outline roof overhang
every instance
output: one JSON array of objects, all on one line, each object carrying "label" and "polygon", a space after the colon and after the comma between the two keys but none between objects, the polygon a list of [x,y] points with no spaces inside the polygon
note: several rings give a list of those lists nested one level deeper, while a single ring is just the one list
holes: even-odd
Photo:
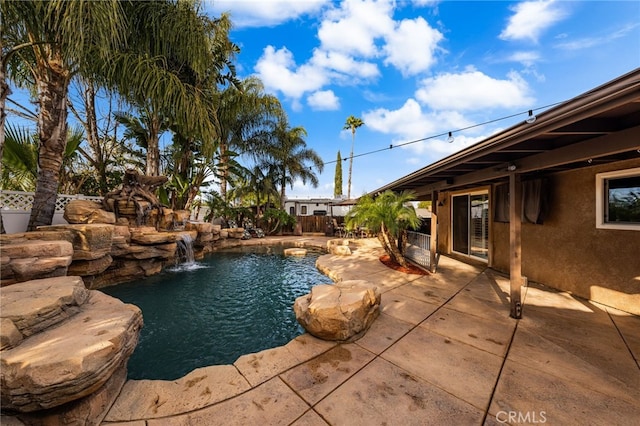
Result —
[{"label": "roof overhang", "polygon": [[538,114],[534,123],[520,123],[469,147],[373,191],[373,195],[386,190],[399,191],[412,190],[418,199],[430,199],[434,191],[454,190],[502,181],[515,171],[524,174],[549,173],[640,157],[640,67],[620,77],[542,113]]}]

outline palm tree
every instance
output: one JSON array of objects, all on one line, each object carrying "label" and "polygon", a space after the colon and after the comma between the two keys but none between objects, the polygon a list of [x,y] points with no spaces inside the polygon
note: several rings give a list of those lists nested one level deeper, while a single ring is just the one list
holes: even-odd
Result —
[{"label": "palm tree", "polygon": [[[229,65],[228,55],[231,45],[226,38],[229,22],[223,18],[214,22],[199,14],[197,4],[190,2],[176,2],[168,0],[148,2],[108,0],[97,2],[71,1],[1,1],[3,52],[11,48],[13,59],[6,64],[9,78],[16,82],[21,81],[16,77],[25,68],[31,82],[37,88],[39,109],[39,170],[35,196],[28,231],[52,222],[63,154],[66,143],[67,94],[70,81],[74,74],[90,76],[103,86],[117,91],[133,103],[151,100],[158,110],[171,110],[173,119],[180,124],[191,127],[213,138],[215,130],[211,123],[211,96],[207,95],[207,88],[185,83],[174,70],[186,69],[194,75],[220,81],[233,74],[223,74],[223,70]],[[5,46],[4,34],[9,34],[10,45]],[[176,28],[188,28],[188,31],[176,31]]]},{"label": "palm tree", "polygon": [[414,199],[414,195],[410,192],[405,191],[399,194],[387,190],[374,199],[368,195],[363,196],[345,218],[348,227],[353,227],[363,225],[376,234],[384,249],[388,253],[392,260],[403,266],[407,264],[404,254],[404,244],[407,228],[416,229],[420,224],[420,220],[415,211],[414,206],[408,203]]},{"label": "palm tree", "polygon": [[351,186],[352,170],[354,149],[355,135],[356,129],[365,124],[361,119],[351,115],[347,119],[342,130],[351,130],[352,136],[352,141],[350,157],[348,179],[348,191],[347,198],[351,200]]},{"label": "palm tree", "polygon": [[286,187],[288,183],[292,188],[296,179],[300,179],[305,185],[308,181],[314,188],[318,186],[318,179],[312,168],[314,167],[321,173],[325,164],[313,149],[307,148],[304,138],[308,134],[302,126],[291,128],[283,117],[278,123],[273,133],[273,139],[268,149],[267,156],[263,165],[276,171],[276,178],[280,191],[280,199],[281,209],[284,209]]},{"label": "palm tree", "polygon": [[155,176],[159,175],[160,163],[159,140],[162,133],[169,129],[170,123],[168,119],[161,117],[159,113],[142,108],[138,116],[125,112],[119,111],[114,113],[114,117],[117,122],[125,127],[125,131],[123,135],[124,139],[134,141],[137,146],[144,149],[147,153],[146,170],[145,174],[149,176]]},{"label": "palm tree", "polygon": [[14,55],[20,59],[19,63],[8,63],[10,67],[22,67],[15,70],[9,69],[10,78],[27,68],[30,81],[36,86],[39,109],[38,124],[39,146],[37,182],[28,230],[34,230],[37,226],[50,224],[53,216],[67,133],[67,96],[69,83],[74,72],[79,71],[90,57],[104,58],[108,51],[114,48],[122,31],[124,21],[118,3],[114,1],[94,2],[45,2],[35,1],[23,2],[3,1],[1,11],[5,19],[3,23],[6,33],[12,35]]},{"label": "palm tree", "polygon": [[[5,144],[2,161],[3,165],[1,185],[2,189],[32,192],[36,187],[38,172],[38,135],[26,127],[16,127],[8,125],[6,129]],[[75,186],[73,181],[76,174],[73,169],[78,162],[78,149],[85,137],[81,128],[74,128],[69,131],[63,159],[63,173],[61,173],[61,183],[64,193],[74,193]]]},{"label": "palm tree", "polygon": [[[123,2],[128,18],[129,29],[127,43],[128,51],[116,51],[112,61],[117,65],[109,68],[115,72],[107,76],[106,84],[115,81],[112,87],[119,91],[129,103],[147,116],[148,132],[146,174],[158,176],[160,156],[158,142],[166,119],[170,117],[172,132],[181,134],[183,140],[199,139],[203,144],[203,152],[213,153],[218,139],[217,118],[215,110],[219,84],[238,84],[231,59],[240,49],[227,38],[232,24],[226,14],[213,20],[200,13],[199,1],[180,1],[165,0],[149,2]],[[128,80],[117,70],[120,63],[125,71],[142,73],[141,79]],[[176,31],[177,27],[189,31]]]},{"label": "palm tree", "polygon": [[22,127],[14,127],[9,124],[6,128],[5,143],[2,160],[3,165],[1,187],[6,190],[13,190],[30,192],[34,190],[37,178],[37,155],[38,146],[37,135]]},{"label": "palm tree", "polygon": [[274,96],[265,93],[263,83],[257,78],[251,77],[242,81],[239,87],[231,86],[222,91],[218,99],[217,107],[218,129],[220,138],[218,147],[220,160],[220,187],[221,195],[225,200],[227,196],[227,184],[232,172],[229,162],[236,156],[242,155],[249,156],[251,160],[257,160],[267,149],[271,130],[276,119],[285,114],[278,99]]}]

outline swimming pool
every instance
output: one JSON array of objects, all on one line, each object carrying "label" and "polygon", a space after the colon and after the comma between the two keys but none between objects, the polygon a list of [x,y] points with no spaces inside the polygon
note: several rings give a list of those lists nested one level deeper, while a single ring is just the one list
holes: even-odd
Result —
[{"label": "swimming pool", "polygon": [[128,363],[128,378],[133,379],[151,379],[174,380],[199,367],[233,363],[239,356],[283,345],[304,332],[295,319],[293,304],[296,298],[309,292],[312,286],[332,281],[316,269],[315,262],[322,251],[310,248],[305,257],[283,256],[283,246],[266,247],[256,246],[231,249],[217,252],[198,262],[173,268],[153,277],[102,289],[105,293],[141,307],[144,321],[139,343]]}]

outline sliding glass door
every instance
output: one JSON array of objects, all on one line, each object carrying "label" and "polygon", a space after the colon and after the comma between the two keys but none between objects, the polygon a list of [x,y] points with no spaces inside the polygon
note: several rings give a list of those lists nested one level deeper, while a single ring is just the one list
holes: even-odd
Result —
[{"label": "sliding glass door", "polygon": [[474,193],[460,194],[452,196],[452,235],[453,251],[462,254],[488,260],[489,236],[489,206],[488,191]]}]

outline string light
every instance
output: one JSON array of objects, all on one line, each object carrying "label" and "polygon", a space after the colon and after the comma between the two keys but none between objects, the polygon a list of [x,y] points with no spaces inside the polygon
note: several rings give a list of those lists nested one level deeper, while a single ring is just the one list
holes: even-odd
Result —
[{"label": "string light", "polygon": [[[534,110],[547,109],[570,101],[579,99],[588,96],[590,93],[586,93],[567,100],[560,101],[522,112],[518,112],[513,114],[490,120],[451,131],[413,140],[394,145],[392,144],[387,147],[359,154],[353,155],[354,158],[371,155],[397,147],[401,147],[417,143],[439,138],[446,136],[449,143],[453,142],[453,133],[465,131],[474,128],[479,127],[526,114],[528,118],[525,121],[530,124],[536,121],[537,117],[533,113]],[[335,163],[338,161],[334,160],[324,163],[324,165]],[[629,85],[637,84],[637,82],[630,82]],[[346,162],[346,158],[342,160]],[[640,153],[640,148],[637,152]]]},{"label": "string light", "polygon": [[531,124],[535,122],[537,118],[534,114],[533,116],[533,110],[529,110],[528,113],[528,117],[526,120],[527,123]]},{"label": "string light", "polygon": [[449,143],[453,143],[454,142],[454,138],[451,131],[448,134],[447,142]]}]

